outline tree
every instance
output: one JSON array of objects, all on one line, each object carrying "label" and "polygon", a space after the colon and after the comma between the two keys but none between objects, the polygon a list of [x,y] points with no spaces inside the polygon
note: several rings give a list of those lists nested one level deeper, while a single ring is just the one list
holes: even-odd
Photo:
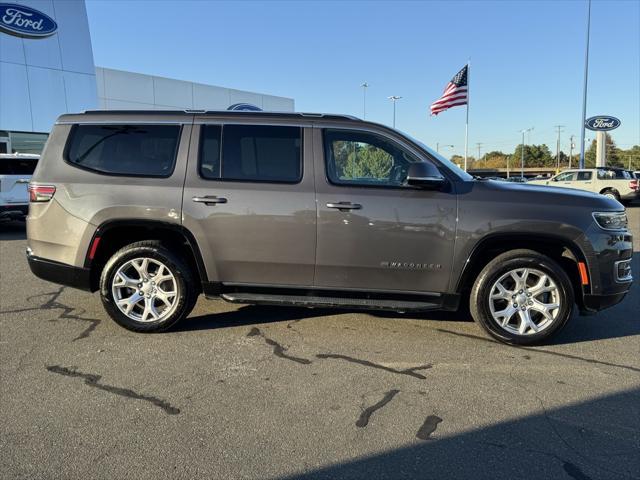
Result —
[{"label": "tree", "polygon": [[[546,144],[540,145],[524,145],[524,153],[525,167],[552,167],[556,165],[556,160],[554,156],[552,156],[550,149]],[[522,151],[522,146],[521,144],[516,147],[513,156],[513,160],[516,162],[520,162]]]}]

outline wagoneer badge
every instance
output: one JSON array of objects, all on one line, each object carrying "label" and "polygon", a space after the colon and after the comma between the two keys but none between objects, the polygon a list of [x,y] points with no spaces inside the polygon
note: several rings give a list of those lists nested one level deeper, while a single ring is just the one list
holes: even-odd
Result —
[{"label": "wagoneer badge", "polygon": [[585,128],[595,131],[607,131],[612,130],[620,126],[621,122],[620,120],[614,117],[608,116],[596,116],[588,118],[585,122]]},{"label": "wagoneer badge", "polygon": [[0,31],[16,36],[30,38],[40,38],[49,36],[57,31],[57,23],[49,16],[35,9],[21,5],[5,3],[0,3]]},{"label": "wagoneer badge", "polygon": [[431,263],[404,262],[384,261],[380,263],[383,268],[403,269],[416,270],[439,270],[443,267],[441,264]]}]

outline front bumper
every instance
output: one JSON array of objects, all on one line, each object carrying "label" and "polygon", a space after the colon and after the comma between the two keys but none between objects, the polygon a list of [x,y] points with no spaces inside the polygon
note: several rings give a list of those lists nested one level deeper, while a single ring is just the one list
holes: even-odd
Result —
[{"label": "front bumper", "polygon": [[608,295],[585,295],[583,299],[585,313],[597,312],[613,306],[621,302],[629,291],[627,291],[620,293]]},{"label": "front bumper", "polygon": [[70,287],[87,291],[91,291],[91,280],[90,269],[86,268],[77,267],[37,257],[33,255],[27,249],[27,259],[31,270],[33,274],[40,278],[51,282]]},{"label": "front bumper", "polygon": [[583,286],[583,294],[580,309],[582,313],[596,312],[610,307],[622,301],[632,286],[633,281],[631,267],[633,260],[633,238],[630,232],[626,231],[616,232],[608,232],[594,226],[586,232],[583,240],[588,248],[584,248],[589,275],[589,285]]}]

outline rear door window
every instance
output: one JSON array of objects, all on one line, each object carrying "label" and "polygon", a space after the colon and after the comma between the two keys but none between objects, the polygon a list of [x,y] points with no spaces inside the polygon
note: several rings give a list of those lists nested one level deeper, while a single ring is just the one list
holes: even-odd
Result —
[{"label": "rear door window", "polygon": [[173,172],[181,127],[177,125],[75,125],[67,148],[66,157],[67,161],[79,167],[107,174],[130,176],[169,177]]},{"label": "rear door window", "polygon": [[302,177],[301,140],[301,127],[258,125],[226,125],[222,126],[208,125],[202,129],[200,152],[200,175],[204,178],[251,182],[298,183]]},{"label": "rear door window", "polygon": [[577,173],[577,181],[590,181],[592,178],[592,172],[590,171],[581,171]]}]

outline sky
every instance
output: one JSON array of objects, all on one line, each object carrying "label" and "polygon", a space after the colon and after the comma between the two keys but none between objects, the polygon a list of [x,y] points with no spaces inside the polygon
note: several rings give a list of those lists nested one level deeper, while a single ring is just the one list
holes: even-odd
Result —
[{"label": "sky", "polygon": [[[561,125],[561,149],[568,152],[570,134],[579,148],[586,36],[587,0],[491,1],[268,1],[86,0],[95,61],[100,66],[294,98],[296,111],[335,113],[363,116],[363,82],[367,82],[366,120],[392,125],[393,109],[387,97],[398,94],[396,127],[436,148],[438,142],[444,155],[463,154],[466,107],[456,107],[433,117],[429,115],[429,104],[440,96],[446,83],[470,60],[469,155],[477,156],[477,142],[482,143],[480,153],[501,149],[509,154],[521,139],[520,130],[534,127],[527,139],[532,144],[546,143],[555,154],[557,125]],[[611,134],[617,145],[625,149],[640,142],[640,0],[594,0],[592,4],[587,115],[615,115],[623,124]],[[595,138],[594,132],[587,131],[586,140]]]}]

